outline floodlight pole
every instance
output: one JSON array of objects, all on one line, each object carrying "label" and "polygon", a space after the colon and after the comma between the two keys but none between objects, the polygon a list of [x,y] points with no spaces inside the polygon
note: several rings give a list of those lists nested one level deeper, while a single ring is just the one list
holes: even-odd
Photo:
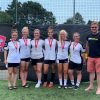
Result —
[{"label": "floodlight pole", "polygon": [[17,10],[17,6],[18,0],[16,0],[16,9],[15,7],[16,11],[16,25],[17,23],[17,16],[18,18],[17,14],[18,16]]},{"label": "floodlight pole", "polygon": [[75,0],[73,0],[73,23],[75,23],[75,11],[76,9],[75,4]]}]

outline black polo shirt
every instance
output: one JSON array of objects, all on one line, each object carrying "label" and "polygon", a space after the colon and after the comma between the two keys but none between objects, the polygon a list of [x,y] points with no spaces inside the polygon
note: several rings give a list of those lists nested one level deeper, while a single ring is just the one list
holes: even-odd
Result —
[{"label": "black polo shirt", "polygon": [[88,56],[93,58],[97,58],[100,57],[100,33],[94,34],[93,35],[92,33],[88,35],[87,38],[89,49],[89,55]]}]

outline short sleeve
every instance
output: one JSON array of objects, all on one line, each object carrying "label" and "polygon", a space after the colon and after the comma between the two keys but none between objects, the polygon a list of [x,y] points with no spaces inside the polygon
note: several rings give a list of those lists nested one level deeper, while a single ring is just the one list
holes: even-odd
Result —
[{"label": "short sleeve", "polygon": [[85,48],[84,45],[81,44],[81,52],[84,53],[85,52]]},{"label": "short sleeve", "polygon": [[5,41],[4,50],[8,50],[8,43],[6,42]]}]

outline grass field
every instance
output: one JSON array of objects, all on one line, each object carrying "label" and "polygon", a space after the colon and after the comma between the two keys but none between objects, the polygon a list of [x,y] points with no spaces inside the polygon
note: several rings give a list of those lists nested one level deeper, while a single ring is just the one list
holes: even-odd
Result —
[{"label": "grass field", "polygon": [[96,89],[96,86],[95,89],[93,91],[89,92],[88,93],[83,90],[88,86],[88,83],[82,83],[79,89],[80,90],[66,89],[67,90],[63,89],[59,89],[58,90],[57,85],[51,89],[46,88],[42,88],[42,87],[38,89],[36,89],[34,88],[35,84],[33,82],[29,82],[30,86],[30,88],[25,89],[21,87],[21,83],[19,81],[18,84],[18,89],[16,90],[8,90],[7,87],[7,81],[1,81],[0,79],[0,100],[100,100],[100,95],[96,95],[95,93]]}]

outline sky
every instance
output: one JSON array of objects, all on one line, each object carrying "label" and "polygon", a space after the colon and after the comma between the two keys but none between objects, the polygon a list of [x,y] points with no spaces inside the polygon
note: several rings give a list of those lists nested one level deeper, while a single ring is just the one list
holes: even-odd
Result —
[{"label": "sky", "polygon": [[[17,0],[23,3],[24,2],[28,1],[32,1],[40,3],[43,7],[49,11],[53,11],[52,12],[56,18],[57,22],[58,23],[60,24],[66,21],[66,19],[67,19],[73,16],[73,2],[74,0]],[[75,8],[75,12],[79,12],[87,23],[88,20],[93,20],[100,21],[100,0],[75,0],[75,5],[76,5]],[[0,0],[0,6],[2,10],[6,10],[8,5],[9,4],[10,4],[12,0]]]}]

